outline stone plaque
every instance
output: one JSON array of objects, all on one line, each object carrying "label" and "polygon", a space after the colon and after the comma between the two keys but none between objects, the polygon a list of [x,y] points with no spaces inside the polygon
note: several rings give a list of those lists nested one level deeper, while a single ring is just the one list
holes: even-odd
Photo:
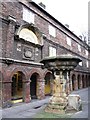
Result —
[{"label": "stone plaque", "polygon": [[26,56],[24,57],[31,58],[32,56],[32,52],[30,50],[26,50],[28,51],[25,51],[24,55]]}]

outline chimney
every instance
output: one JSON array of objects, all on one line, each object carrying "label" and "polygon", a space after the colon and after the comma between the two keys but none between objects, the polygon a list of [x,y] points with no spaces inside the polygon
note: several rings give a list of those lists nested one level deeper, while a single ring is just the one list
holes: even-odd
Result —
[{"label": "chimney", "polygon": [[79,37],[82,41],[82,36],[80,35],[79,36]]},{"label": "chimney", "polygon": [[67,24],[64,25],[68,28],[69,28],[69,25]]},{"label": "chimney", "polygon": [[38,4],[44,9],[46,9],[46,6],[41,2]]}]

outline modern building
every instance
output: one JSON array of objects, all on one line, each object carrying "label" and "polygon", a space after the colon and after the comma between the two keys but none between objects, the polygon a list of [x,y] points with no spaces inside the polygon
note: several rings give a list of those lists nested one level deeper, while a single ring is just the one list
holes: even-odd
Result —
[{"label": "modern building", "polygon": [[44,68],[43,64],[40,63],[41,59],[45,58],[47,56],[54,56],[62,54],[69,54],[80,57],[82,61],[75,69],[75,70],[71,72],[70,76],[70,80],[68,81],[70,84],[70,91],[75,90],[83,88],[90,86],[90,46],[82,40],[65,26],[56,19],[51,15],[43,8],[39,5],[32,1],[28,2],[28,0],[15,0],[15,2],[9,1],[11,2],[1,2],[1,5],[2,9],[0,12],[0,29],[1,33],[0,42],[0,79],[1,85],[0,89],[1,93],[1,102],[4,108],[10,105],[10,103],[16,100],[22,100],[22,102],[26,102],[27,103],[31,101],[33,99],[44,99],[46,95],[51,94],[52,94],[53,80],[53,75],[51,72]]}]

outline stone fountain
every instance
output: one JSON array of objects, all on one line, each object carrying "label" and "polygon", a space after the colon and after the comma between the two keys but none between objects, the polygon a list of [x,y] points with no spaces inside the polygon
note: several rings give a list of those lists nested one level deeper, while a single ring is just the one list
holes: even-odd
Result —
[{"label": "stone fountain", "polygon": [[69,86],[70,88],[69,83],[69,81],[70,71],[74,69],[78,64],[80,61],[81,63],[81,59],[75,56],[74,56],[67,54],[66,55],[62,55],[53,57],[47,57],[42,60],[41,63],[43,63],[45,68],[46,68],[51,71],[52,71],[52,74],[53,72],[55,78],[53,82],[53,93],[52,97],[51,97],[49,102],[46,108],[45,109],[46,112],[57,113],[61,113],[61,114],[65,113],[67,108],[68,102]]}]

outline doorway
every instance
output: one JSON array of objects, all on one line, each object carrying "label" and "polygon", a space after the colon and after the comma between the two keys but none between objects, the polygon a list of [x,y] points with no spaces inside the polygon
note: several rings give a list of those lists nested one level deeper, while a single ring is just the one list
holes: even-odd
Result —
[{"label": "doorway", "polygon": [[51,81],[52,83],[54,78],[52,74],[53,73],[47,72],[44,79],[45,79],[45,95],[51,95],[52,93],[52,88],[53,90],[52,86],[53,87],[51,84]]},{"label": "doorway", "polygon": [[23,78],[23,73],[21,72],[17,72],[13,75],[12,80],[12,94],[11,92],[12,96],[12,100],[22,99],[23,97],[23,80],[22,76]]},{"label": "doorway", "polygon": [[38,75],[39,74],[36,73],[32,74],[32,75],[30,79],[31,80],[30,85],[30,91],[31,99],[37,99],[37,83]]},{"label": "doorway", "polygon": [[72,78],[72,90],[75,90],[75,86],[76,88],[75,83],[75,75],[73,73]]}]

